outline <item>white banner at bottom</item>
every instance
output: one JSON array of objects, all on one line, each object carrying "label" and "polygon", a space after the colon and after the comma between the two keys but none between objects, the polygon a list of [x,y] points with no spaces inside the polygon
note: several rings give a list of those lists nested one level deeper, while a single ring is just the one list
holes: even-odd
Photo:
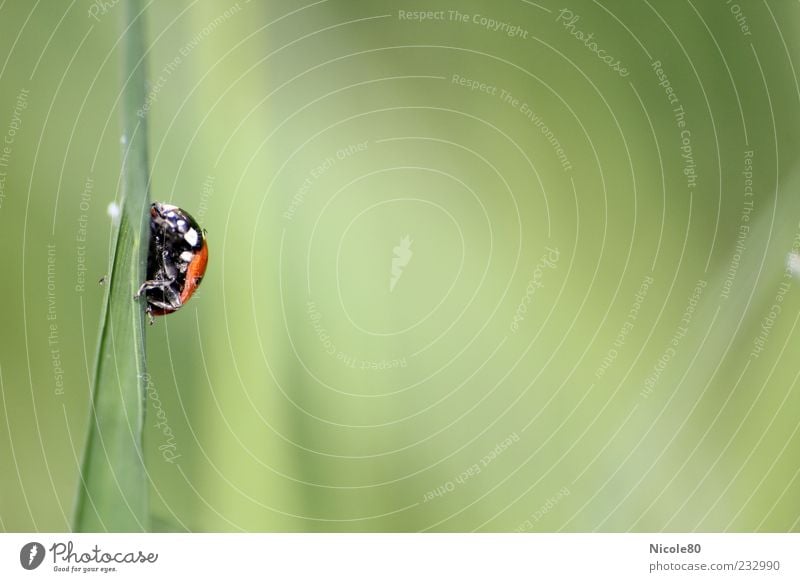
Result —
[{"label": "white banner at bottom", "polygon": [[587,580],[640,581],[707,580],[800,581],[800,534],[529,534],[0,534],[0,581],[74,580],[82,581],[173,580],[196,576],[205,580],[356,581],[425,581],[432,580],[479,581],[532,580],[564,581]]}]

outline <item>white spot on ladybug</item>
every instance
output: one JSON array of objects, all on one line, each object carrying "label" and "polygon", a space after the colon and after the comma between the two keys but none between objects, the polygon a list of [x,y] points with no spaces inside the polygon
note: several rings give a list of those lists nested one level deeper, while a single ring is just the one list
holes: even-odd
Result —
[{"label": "white spot on ladybug", "polygon": [[194,255],[191,251],[185,251],[181,253],[180,258],[183,261],[188,263],[189,262],[193,259]]},{"label": "white spot on ladybug", "polygon": [[195,229],[189,229],[184,236],[184,240],[185,239],[189,245],[193,247],[197,245],[199,239],[199,235]]}]

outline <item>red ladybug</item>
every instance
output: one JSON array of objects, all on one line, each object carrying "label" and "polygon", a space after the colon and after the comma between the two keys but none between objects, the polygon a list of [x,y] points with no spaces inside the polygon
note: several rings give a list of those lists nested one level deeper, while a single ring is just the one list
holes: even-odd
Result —
[{"label": "red ladybug", "polygon": [[208,262],[208,248],[205,234],[192,216],[180,208],[172,205],[156,202],[151,205],[150,211],[151,217],[150,224],[151,236],[148,255],[146,280],[137,291],[136,298],[144,294],[147,303],[145,309],[150,317],[164,315],[175,312],[189,300],[202,280]]}]

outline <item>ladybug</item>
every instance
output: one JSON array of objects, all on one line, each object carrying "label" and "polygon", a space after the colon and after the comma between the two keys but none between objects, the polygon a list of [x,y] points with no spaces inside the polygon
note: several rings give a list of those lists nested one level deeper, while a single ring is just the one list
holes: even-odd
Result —
[{"label": "ladybug", "polygon": [[140,287],[135,297],[145,296],[146,304],[145,309],[153,324],[153,316],[167,315],[176,311],[189,300],[202,280],[207,265],[208,249],[205,233],[192,216],[180,208],[173,205],[156,202],[150,206],[150,227],[151,235],[148,254],[146,280]]}]

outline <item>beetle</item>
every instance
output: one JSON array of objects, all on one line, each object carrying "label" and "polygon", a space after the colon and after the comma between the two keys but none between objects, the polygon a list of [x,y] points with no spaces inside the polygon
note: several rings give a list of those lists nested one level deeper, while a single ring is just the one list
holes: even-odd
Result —
[{"label": "beetle", "polygon": [[136,300],[143,295],[146,301],[145,309],[152,325],[153,317],[173,313],[182,307],[194,294],[203,278],[208,263],[208,246],[205,232],[188,212],[176,206],[155,201],[150,208],[150,240],[148,253],[146,279],[135,295]]}]

